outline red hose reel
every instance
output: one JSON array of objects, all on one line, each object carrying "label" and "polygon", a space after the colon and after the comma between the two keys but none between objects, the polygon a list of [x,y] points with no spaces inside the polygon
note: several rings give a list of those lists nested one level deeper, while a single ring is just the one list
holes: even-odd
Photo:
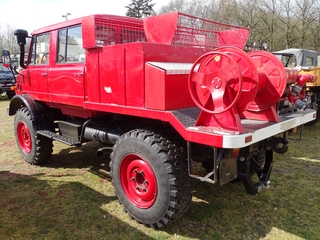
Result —
[{"label": "red hose reel", "polygon": [[243,133],[243,127],[240,120],[244,118],[248,119],[272,121],[279,121],[278,115],[275,109],[275,105],[283,94],[287,84],[286,71],[280,60],[270,53],[263,51],[256,51],[247,53],[238,48],[232,47],[222,47],[203,55],[193,64],[188,81],[190,94],[194,102],[202,111],[196,123],[197,126],[208,126],[230,132],[235,133]]}]

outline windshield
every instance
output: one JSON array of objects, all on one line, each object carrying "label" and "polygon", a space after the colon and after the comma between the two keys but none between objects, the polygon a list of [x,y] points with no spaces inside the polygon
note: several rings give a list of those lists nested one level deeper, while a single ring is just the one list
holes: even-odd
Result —
[{"label": "windshield", "polygon": [[281,54],[275,54],[277,57],[282,63],[284,67],[295,67],[297,66],[296,61],[296,60],[295,56],[291,54],[292,55],[287,54],[289,55]]},{"label": "windshield", "polygon": [[3,72],[10,72],[10,70],[6,67],[2,65],[4,64],[0,63],[0,71]]}]

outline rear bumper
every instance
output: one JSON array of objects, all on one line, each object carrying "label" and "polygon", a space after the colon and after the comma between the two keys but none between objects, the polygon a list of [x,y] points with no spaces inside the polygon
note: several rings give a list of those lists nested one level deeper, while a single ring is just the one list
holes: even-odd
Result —
[{"label": "rear bumper", "polygon": [[316,118],[316,111],[312,109],[300,110],[294,111],[290,113],[284,113],[279,116],[280,120],[279,122],[274,122],[257,120],[241,119],[241,123],[245,132],[241,134],[235,134],[228,132],[216,128],[203,126],[194,126],[198,117],[199,109],[195,108],[191,108],[189,109],[183,109],[180,111],[174,111],[172,112],[177,120],[183,125],[183,129],[181,129],[181,135],[185,137],[185,139],[189,141],[211,146],[221,148],[226,148],[230,149],[247,147],[253,144],[277,135],[304,124],[313,120]]},{"label": "rear bumper", "polygon": [[[244,147],[263,140],[276,135],[287,131],[291,129],[302,125],[315,119],[316,117],[316,111],[312,109],[307,109],[303,111],[298,111],[291,113],[287,113],[280,116],[280,122],[274,123],[276,122],[267,122],[251,120],[242,120],[243,125],[246,133],[239,135],[225,135],[223,139],[223,148],[239,148]],[[246,143],[246,139],[252,139],[252,141]]]}]

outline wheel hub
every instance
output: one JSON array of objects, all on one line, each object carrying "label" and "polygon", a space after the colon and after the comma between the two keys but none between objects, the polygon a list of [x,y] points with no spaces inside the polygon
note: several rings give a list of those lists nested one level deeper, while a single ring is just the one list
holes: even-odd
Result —
[{"label": "wheel hub", "polygon": [[156,178],[153,171],[151,167],[147,161],[141,157],[135,154],[130,154],[123,159],[120,169],[120,176],[122,187],[126,195],[131,202],[135,205],[140,208],[147,208],[151,207],[154,203],[156,199],[157,195],[157,183]]},{"label": "wheel hub", "polygon": [[147,192],[148,188],[148,180],[146,180],[144,176],[144,172],[143,171],[139,172],[135,169],[133,172],[133,174],[134,176],[130,179],[135,182],[136,186],[135,187],[136,190],[140,192]]},{"label": "wheel hub", "polygon": [[19,145],[20,145],[22,150],[27,154],[31,152],[32,143],[30,134],[29,130],[24,123],[20,122],[18,125],[18,129],[17,134],[18,132],[18,137]]}]

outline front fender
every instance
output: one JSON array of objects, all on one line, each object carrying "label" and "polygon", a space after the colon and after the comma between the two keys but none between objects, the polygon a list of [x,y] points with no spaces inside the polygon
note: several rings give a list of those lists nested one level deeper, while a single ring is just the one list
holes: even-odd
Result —
[{"label": "front fender", "polygon": [[16,111],[20,108],[23,107],[27,107],[29,110],[33,121],[35,119],[40,110],[39,108],[40,104],[36,102],[35,101],[29,94],[24,94],[26,93],[22,94],[16,95],[11,99],[9,106],[9,113],[8,111],[9,116],[15,115]]},{"label": "front fender", "polygon": [[24,93],[24,94],[15,95],[11,100],[9,105],[8,114],[10,116],[15,115],[15,114],[19,108],[23,107],[27,107],[29,111],[31,118],[32,123],[36,130],[40,130],[45,129],[52,130],[53,126],[52,113],[50,112],[50,108],[49,108],[44,104],[40,102],[35,100],[28,94]]}]

